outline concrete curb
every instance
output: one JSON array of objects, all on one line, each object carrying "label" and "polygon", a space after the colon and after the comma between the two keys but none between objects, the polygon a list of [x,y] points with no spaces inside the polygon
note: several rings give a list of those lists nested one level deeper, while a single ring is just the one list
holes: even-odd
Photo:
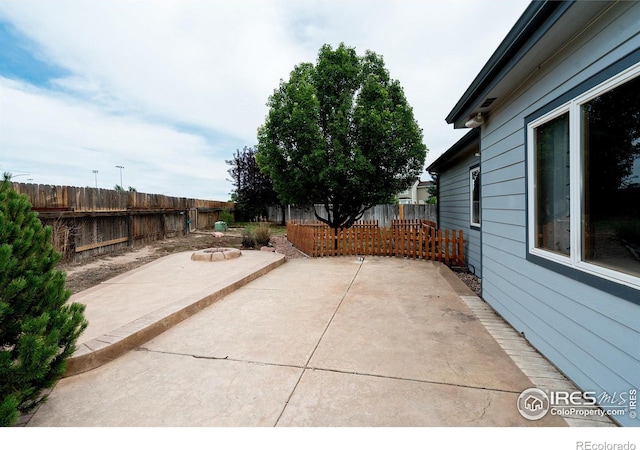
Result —
[{"label": "concrete curb", "polygon": [[277,254],[281,257],[267,265],[258,264],[222,282],[214,292],[206,291],[201,291],[183,298],[173,303],[135,320],[104,335],[79,345],[75,352],[67,361],[67,367],[64,378],[97,368],[115,359],[134,348],[152,339],[173,326],[193,315],[234,291],[283,264],[286,260],[284,255]]}]

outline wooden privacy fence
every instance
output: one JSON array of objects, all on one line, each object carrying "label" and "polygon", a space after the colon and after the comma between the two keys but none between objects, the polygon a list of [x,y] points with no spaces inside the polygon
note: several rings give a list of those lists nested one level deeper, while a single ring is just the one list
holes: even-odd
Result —
[{"label": "wooden privacy fence", "polygon": [[43,225],[50,225],[53,230],[53,243],[56,249],[62,253],[64,258],[76,260],[93,255],[113,252],[124,247],[180,235],[184,235],[196,229],[213,228],[222,211],[232,211],[235,207],[234,203],[151,194],[79,187],[13,183],[13,189],[27,196]]},{"label": "wooden privacy fence", "polygon": [[361,221],[354,224],[351,228],[335,230],[320,222],[288,221],[287,226],[287,238],[298,249],[312,257],[331,256],[390,256],[441,261],[449,265],[456,266],[464,266],[464,240],[463,231],[437,229],[434,222],[423,220],[393,220],[390,228],[380,228],[377,221]]},{"label": "wooden privacy fence", "polygon": [[[437,222],[437,209],[436,205],[426,204],[407,204],[403,205],[395,204],[380,204],[370,208],[365,211],[362,217],[362,221],[377,221],[380,227],[390,227],[393,220],[427,220]],[[284,210],[280,207],[268,207],[267,220],[276,223],[283,223],[286,221],[293,221],[302,222],[306,221],[313,222],[317,221],[314,212],[312,208],[302,208],[291,205],[287,205]],[[326,212],[323,205],[317,205],[317,209],[321,216],[326,218]]]}]

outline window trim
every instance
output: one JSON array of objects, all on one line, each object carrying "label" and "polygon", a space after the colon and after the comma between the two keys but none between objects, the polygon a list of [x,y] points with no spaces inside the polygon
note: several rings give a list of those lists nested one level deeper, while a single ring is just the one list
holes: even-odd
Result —
[{"label": "window trim", "polygon": [[480,164],[469,167],[469,215],[470,213],[469,219],[470,227],[476,229],[480,229],[482,220],[481,206],[482,202],[481,189],[481,183],[478,187],[479,201],[478,222],[473,222],[473,202],[474,180],[473,176],[474,172],[478,174],[477,176],[480,177]]},{"label": "window trim", "polygon": [[[570,167],[574,165],[573,150],[573,144],[572,140],[575,133],[571,132],[573,128],[572,120],[572,116],[569,103],[565,103],[540,117],[528,123],[526,128],[527,142],[527,150],[528,190],[530,194],[527,199],[528,219],[527,230],[528,228],[528,250],[531,254],[546,258],[561,264],[570,265],[571,256],[567,256],[536,247],[536,216],[537,212],[536,207],[536,188],[535,184],[536,176],[536,162],[534,129],[569,112],[569,129]],[[574,171],[570,169],[570,230],[573,230],[574,210],[574,194],[573,190],[576,184],[574,178]],[[574,243],[573,241],[575,233],[570,232],[570,255],[573,255]]]},{"label": "window trim", "polygon": [[[583,234],[582,224],[584,171],[581,147],[580,119],[582,106],[597,97],[640,76],[640,51],[633,53],[633,63],[625,66],[612,75],[611,66],[536,112],[525,118],[525,127],[527,206],[527,259],[537,264],[545,266],[598,288],[604,289],[611,293],[619,292],[625,295],[618,295],[639,303],[640,277],[611,269],[583,260],[583,248],[582,244]],[[569,112],[570,184],[570,255],[566,256],[536,247],[536,192],[535,179],[536,163],[534,129],[539,126]],[[623,62],[629,61],[626,57]]]}]

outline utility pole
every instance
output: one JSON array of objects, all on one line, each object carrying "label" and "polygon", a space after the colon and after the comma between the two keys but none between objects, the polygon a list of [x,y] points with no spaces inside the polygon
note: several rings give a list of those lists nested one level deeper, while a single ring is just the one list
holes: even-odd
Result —
[{"label": "utility pole", "polygon": [[125,167],[121,165],[117,165],[114,167],[119,168],[120,172],[120,187],[125,191],[122,178],[122,171],[124,168]]},{"label": "utility pole", "polygon": [[97,190],[98,188],[97,178],[98,170],[92,170],[93,174],[94,172],[95,178],[95,186]]}]

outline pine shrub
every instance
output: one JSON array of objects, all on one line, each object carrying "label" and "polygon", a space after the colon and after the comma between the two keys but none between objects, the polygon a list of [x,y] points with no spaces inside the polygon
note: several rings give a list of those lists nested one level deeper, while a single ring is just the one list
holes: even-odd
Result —
[{"label": "pine shrub", "polygon": [[55,268],[61,256],[51,245],[51,228],[42,226],[27,197],[18,193],[12,189],[8,173],[0,183],[0,425],[7,426],[14,424],[20,413],[27,413],[47,399],[42,394],[43,390],[51,387],[63,375],[66,368],[66,360],[74,353],[76,340],[87,325],[84,315],[84,304],[66,304],[71,292],[65,288],[65,274]]}]

